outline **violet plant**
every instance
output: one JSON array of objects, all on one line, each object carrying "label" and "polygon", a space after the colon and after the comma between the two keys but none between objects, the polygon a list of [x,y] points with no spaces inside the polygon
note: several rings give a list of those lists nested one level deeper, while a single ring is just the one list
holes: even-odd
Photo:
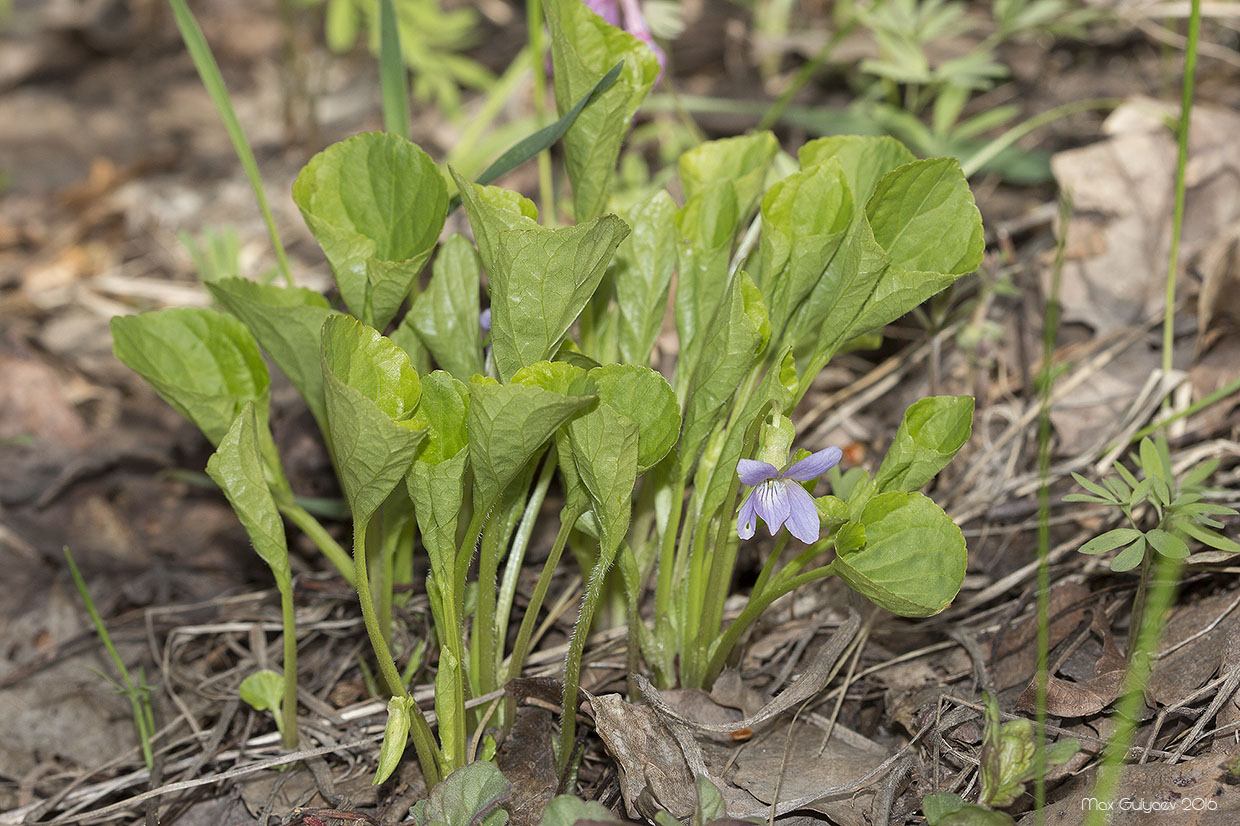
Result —
[{"label": "violet plant", "polygon": [[[116,353],[219,446],[212,470],[265,559],[283,544],[281,513],[308,533],[356,590],[390,707],[376,783],[392,773],[411,738],[429,785],[471,761],[469,733],[487,720],[466,705],[521,674],[547,593],[566,547],[574,548],[586,583],[566,657],[559,762],[570,761],[584,643],[610,581],[622,592],[634,652],[663,686],[709,687],[765,607],[799,586],[834,575],[877,605],[904,616],[930,616],[951,603],[965,575],[966,551],[960,528],[920,490],[950,461],[971,432],[971,397],[931,397],[911,405],[877,473],[835,471],[838,448],[794,451],[793,412],[831,357],[976,269],[983,250],[980,217],[956,160],[920,160],[891,138],[831,137],[805,144],[793,162],[768,131],[708,142],[684,154],[678,168],[683,205],[661,188],[617,204],[610,192],[623,137],[661,68],[649,46],[572,0],[546,2],[557,108],[571,123],[562,139],[575,225],[545,226],[534,204],[514,191],[471,183],[395,134],[367,133],[333,144],[309,160],[292,188],[294,199],[336,277],[340,309],[315,291],[224,277],[205,284],[221,309],[167,310],[114,320]],[[270,431],[267,356],[303,396],[324,437],[354,522],[350,556],[295,502]],[[434,636],[436,730],[412,698],[393,656],[393,585],[414,582],[415,559],[424,559]],[[752,539],[758,517],[779,537],[740,616],[724,620],[741,541]],[[516,610],[517,585],[538,521],[557,519],[555,538],[522,616]],[[670,299],[678,341],[675,363],[656,372],[651,357]],[[473,237],[442,237],[452,187],[465,211]],[[296,731],[295,690],[281,711],[286,731]],[[545,499],[557,482],[564,499],[558,514],[546,514]],[[814,495],[824,472],[834,481],[832,495]],[[790,535],[804,547],[786,559]],[[511,722],[502,706],[491,723]]]}]

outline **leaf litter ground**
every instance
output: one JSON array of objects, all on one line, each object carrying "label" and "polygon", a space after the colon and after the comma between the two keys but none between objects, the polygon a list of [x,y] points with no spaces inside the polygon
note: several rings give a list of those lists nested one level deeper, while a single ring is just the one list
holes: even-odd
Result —
[{"label": "leaf litter ground", "polygon": [[[0,139],[13,156],[14,187],[0,207],[0,541],[7,587],[0,591],[0,822],[158,817],[162,822],[398,822],[426,790],[408,760],[394,781],[376,789],[368,785],[384,714],[357,664],[366,644],[353,593],[305,552],[295,558],[307,754],[301,771],[285,772],[276,732],[237,700],[237,684],[279,652],[279,616],[263,571],[222,499],[176,471],[205,465],[206,444],[111,359],[105,319],[127,308],[205,303],[174,237],[178,228],[230,223],[239,227],[243,261],[257,273],[266,253],[247,190],[171,28],[136,0],[131,32],[89,15],[41,20],[25,51],[33,69],[8,69]],[[980,282],[1012,278],[1021,298],[982,288],[971,309],[933,333],[898,325],[883,350],[838,360],[807,399],[799,423],[806,445],[847,444],[847,464],[865,463],[868,446],[886,439],[908,400],[928,393],[973,392],[979,400],[977,436],[943,478],[936,495],[964,527],[972,553],[970,577],[953,607],[914,624],[850,608],[842,589],[809,588],[771,607],[739,663],[710,692],[669,691],[628,704],[624,631],[599,631],[588,643],[580,792],[623,816],[691,812],[695,770],[715,777],[734,812],[855,824],[912,821],[923,793],[972,789],[981,737],[980,688],[996,690],[1005,715],[1029,715],[1035,633],[1034,346],[1041,318],[1038,284],[1050,247],[1051,188],[1006,189],[982,179],[977,186],[993,249]],[[1115,262],[1126,237],[1155,237],[1167,218],[1133,161],[1164,170],[1167,148],[1138,116],[1151,107],[1137,102],[1130,117],[1070,119],[1051,139],[1062,147],[1087,145],[1053,165],[1060,184],[1081,190],[1081,167],[1098,190],[1083,194],[1069,232],[1070,321],[1057,354],[1055,498],[1072,490],[1067,473],[1106,469],[1109,445],[1148,422],[1173,388],[1150,380],[1156,320],[1134,290],[1132,307],[1097,297],[1117,267],[1156,284],[1159,254]],[[1127,812],[1119,822],[1231,823],[1240,804],[1227,771],[1240,727],[1240,599],[1227,558],[1195,557],[1151,680],[1123,794],[1147,800],[1207,799],[1217,808],[1179,814]],[[1119,685],[1133,582],[1074,549],[1109,526],[1102,511],[1058,505],[1052,510],[1051,735],[1079,739],[1082,753],[1051,773],[1050,823],[1078,823]],[[1191,271],[1203,279],[1199,298],[1189,291],[1199,328],[1176,355],[1196,399],[1236,376],[1234,225],[1240,202],[1210,184],[1238,168],[1230,143],[1209,138],[1234,133],[1234,68],[1220,60],[1205,68],[1199,172],[1189,197],[1210,206],[1194,225]],[[559,670],[581,580],[566,566],[552,588],[550,616],[523,681],[509,688],[521,712],[496,758],[519,792],[507,803],[517,824],[533,823],[557,784],[549,743]],[[290,181],[307,146],[286,150],[276,66],[281,31],[272,16],[222,5],[204,18],[226,47],[221,57],[269,179]],[[59,560],[61,545],[70,544],[124,657],[154,685],[160,731],[155,776],[142,770],[125,703],[93,669],[109,670]],[[1070,59],[1045,82],[1046,56],[1025,46],[1012,56],[1017,93],[1033,112],[1086,93],[1149,93],[1159,60],[1154,48],[1105,46],[1125,71],[1093,72]],[[1218,487],[1237,489],[1237,413],[1225,402],[1191,418],[1172,442],[1177,467],[1219,456]],[[377,120],[372,68],[361,59],[339,64],[323,97],[322,143]],[[277,430],[298,491],[329,496],[327,460],[285,387],[277,392]],[[685,81],[739,90],[705,28],[685,39]],[[425,597],[414,592],[401,610],[396,651],[410,651],[427,626]],[[312,287],[328,283],[304,230],[290,246]],[[962,350],[956,342],[987,319],[1011,333]],[[427,148],[450,143],[453,126],[421,118]],[[292,202],[275,204],[282,227],[298,227]],[[779,803],[821,797],[785,816]],[[1118,167],[1105,176],[1091,151]],[[424,671],[416,698],[431,697]],[[78,122],[99,139],[82,142]]]}]

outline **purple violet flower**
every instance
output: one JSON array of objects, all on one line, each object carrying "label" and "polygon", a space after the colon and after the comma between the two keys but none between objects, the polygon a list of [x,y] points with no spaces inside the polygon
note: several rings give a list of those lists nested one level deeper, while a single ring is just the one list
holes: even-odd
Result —
[{"label": "purple violet flower", "polygon": [[746,459],[738,461],[737,472],[742,484],[754,486],[740,507],[737,524],[738,537],[749,540],[754,535],[757,517],[762,517],[772,536],[786,523],[790,533],[805,544],[811,544],[819,539],[820,519],[813,497],[799,483],[816,479],[838,464],[842,457],[841,449],[833,446],[812,454],[780,471],[768,462]]},{"label": "purple violet flower", "polygon": [[491,327],[491,308],[489,307],[481,311],[479,320],[480,326],[483,332],[489,334]]}]

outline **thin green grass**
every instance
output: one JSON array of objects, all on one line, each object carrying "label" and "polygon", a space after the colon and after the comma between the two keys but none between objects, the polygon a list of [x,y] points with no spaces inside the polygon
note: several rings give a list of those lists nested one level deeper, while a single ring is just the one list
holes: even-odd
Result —
[{"label": "thin green grass", "polygon": [[380,52],[379,56],[381,89],[385,131],[408,140],[412,137],[410,127],[411,117],[407,79],[407,74],[403,60],[398,23],[393,0],[379,0]]},{"label": "thin green grass", "polygon": [[199,26],[185,0],[169,0],[176,22],[203,84],[218,112],[251,185],[270,236],[280,271],[289,286],[294,285],[286,253],[267,200],[256,160],[237,116],[218,66]]},{"label": "thin green grass", "polygon": [[1046,709],[1049,678],[1049,607],[1050,481],[1052,425],[1050,415],[1054,381],[1053,359],[1057,338],[1060,313],[1060,286],[1066,246],[1067,228],[1072,209],[1070,194],[1061,196],[1059,215],[1060,236],[1057,243],[1043,330],[1042,367],[1039,377],[1040,403],[1038,441],[1039,472],[1041,483],[1038,494],[1039,522],[1038,534],[1037,657],[1035,729],[1035,819],[1038,826],[1043,825],[1046,796]]},{"label": "thin green grass", "polygon": [[153,770],[154,764],[151,740],[156,728],[153,710],[150,701],[150,689],[145,683],[144,676],[140,671],[138,683],[134,682],[113,643],[105,625],[95,606],[69,548],[65,546],[63,551],[76,587],[99,636],[112,660],[120,677],[119,690],[130,702],[135,728],[148,772]]},{"label": "thin green grass", "polygon": [[[1094,800],[1113,801],[1118,791],[1126,757],[1135,733],[1144,699],[1144,690],[1167,617],[1177,593],[1182,564],[1180,559],[1158,554],[1153,566],[1142,566],[1142,583],[1153,572],[1139,626],[1130,630],[1130,652],[1129,665],[1115,713],[1116,727],[1105,751],[1093,792]],[[1201,15],[1201,0],[1192,0],[1179,119],[1174,213],[1165,292],[1163,351],[1163,372],[1171,371],[1174,340],[1175,281],[1185,202],[1185,174]],[[1085,819],[1084,826],[1102,826],[1109,820],[1109,812],[1095,805]]]}]

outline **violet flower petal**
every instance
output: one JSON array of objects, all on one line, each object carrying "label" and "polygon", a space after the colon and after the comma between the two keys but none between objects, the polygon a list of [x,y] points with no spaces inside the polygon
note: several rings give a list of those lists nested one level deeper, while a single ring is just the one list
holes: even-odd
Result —
[{"label": "violet flower petal", "polygon": [[842,449],[833,446],[812,454],[795,463],[779,476],[783,479],[788,479],[798,482],[803,482],[818,478],[840,462],[842,455]]},{"label": "violet flower petal", "polygon": [[751,491],[742,504],[739,513],[737,523],[737,531],[739,539],[749,539],[753,537],[756,525],[756,491]]},{"label": "violet flower petal", "polygon": [[812,496],[801,485],[787,480],[781,485],[785,488],[789,505],[789,514],[786,524],[790,533],[802,542],[808,545],[818,541],[820,533],[820,518]]},{"label": "violet flower petal", "polygon": [[491,308],[488,308],[481,310],[479,322],[481,328],[484,332],[489,333],[491,329]]},{"label": "violet flower petal", "polygon": [[584,0],[585,5],[597,15],[601,17],[610,25],[617,28],[621,28],[621,10],[617,0]]},{"label": "violet flower petal", "polygon": [[790,508],[786,486],[776,481],[767,481],[756,487],[753,493],[755,500],[755,508],[757,513],[767,525],[771,536],[775,534],[788,518],[790,512]]},{"label": "violet flower petal", "polygon": [[742,459],[738,461],[737,471],[738,477],[743,484],[751,486],[756,485],[764,481],[776,479],[778,475],[777,468],[766,462],[746,459]]}]

